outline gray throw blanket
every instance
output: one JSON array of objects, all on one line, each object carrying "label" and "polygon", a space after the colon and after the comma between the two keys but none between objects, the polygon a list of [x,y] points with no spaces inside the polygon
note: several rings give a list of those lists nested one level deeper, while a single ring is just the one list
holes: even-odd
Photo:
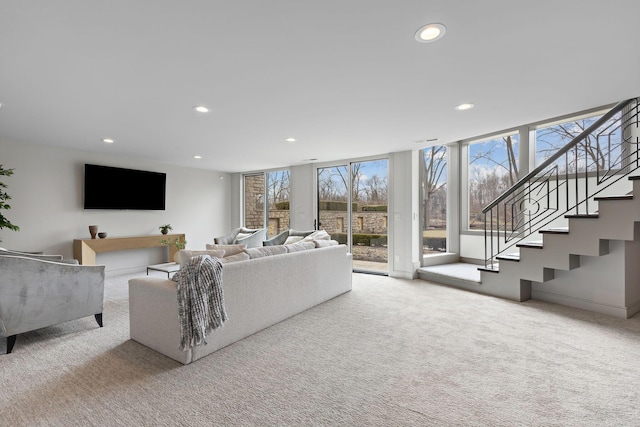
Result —
[{"label": "gray throw blanket", "polygon": [[180,349],[184,351],[189,348],[207,343],[206,338],[210,332],[222,326],[227,317],[224,306],[222,264],[217,258],[213,258],[208,255],[193,256],[171,279],[177,283],[177,296],[179,307],[180,330],[181,336]]}]

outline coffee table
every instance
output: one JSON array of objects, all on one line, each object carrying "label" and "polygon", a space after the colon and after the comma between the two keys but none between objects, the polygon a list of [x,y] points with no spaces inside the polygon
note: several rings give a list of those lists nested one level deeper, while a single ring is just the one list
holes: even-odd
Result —
[{"label": "coffee table", "polygon": [[159,271],[167,273],[167,277],[169,278],[171,273],[175,273],[176,272],[180,269],[180,265],[178,263],[172,262],[168,262],[170,263],[165,263],[147,266],[147,275],[149,274],[149,270]]}]

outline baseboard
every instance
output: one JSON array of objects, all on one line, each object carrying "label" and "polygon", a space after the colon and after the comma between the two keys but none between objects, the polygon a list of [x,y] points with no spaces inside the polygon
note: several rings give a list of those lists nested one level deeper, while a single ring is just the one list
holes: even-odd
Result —
[{"label": "baseboard", "polygon": [[640,311],[640,303],[634,305],[636,311],[634,313],[632,308],[607,305],[594,302],[583,299],[547,292],[532,289],[532,299],[549,302],[571,307],[608,315],[625,319]]}]

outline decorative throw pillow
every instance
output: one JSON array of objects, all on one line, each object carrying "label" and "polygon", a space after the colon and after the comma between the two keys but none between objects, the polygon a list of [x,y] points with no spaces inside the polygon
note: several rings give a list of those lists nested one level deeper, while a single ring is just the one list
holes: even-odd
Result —
[{"label": "decorative throw pillow", "polygon": [[206,244],[206,250],[224,250],[225,252],[224,256],[227,257],[243,252],[243,249],[246,249],[247,245],[245,244],[232,244],[228,245],[216,244]]},{"label": "decorative throw pillow", "polygon": [[251,259],[261,258],[267,256],[283,254],[287,253],[287,248],[283,245],[276,245],[274,246],[269,246],[250,248],[244,249],[244,252],[248,254]]},{"label": "decorative throw pillow", "polygon": [[302,239],[304,240],[303,241],[326,240],[330,240],[331,236],[324,230],[317,230]]},{"label": "decorative throw pillow", "polygon": [[235,242],[233,243],[236,243],[240,240],[247,237],[251,236],[254,233],[238,233],[235,239]]},{"label": "decorative throw pillow", "polygon": [[316,247],[314,242],[306,242],[300,241],[302,242],[299,242],[288,245],[285,246],[287,250],[288,253],[297,252],[313,249]]},{"label": "decorative throw pillow", "polygon": [[339,245],[339,242],[335,240],[315,240],[314,243],[316,248],[326,247]]},{"label": "decorative throw pillow", "polygon": [[302,240],[303,238],[303,236],[290,236],[285,240],[284,245],[288,245],[296,243]]},{"label": "decorative throw pillow", "polygon": [[223,264],[226,263],[236,262],[250,259],[250,256],[246,253],[242,251],[233,255],[227,256],[226,256],[220,259],[220,260]]},{"label": "decorative throw pillow", "polygon": [[193,256],[202,255],[208,255],[215,258],[222,258],[225,254],[225,250],[193,250],[179,250],[180,267],[183,267]]}]

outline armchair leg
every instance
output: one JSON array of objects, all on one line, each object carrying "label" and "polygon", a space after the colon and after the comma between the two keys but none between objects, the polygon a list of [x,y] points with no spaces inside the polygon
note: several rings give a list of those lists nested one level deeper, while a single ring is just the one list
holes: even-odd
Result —
[{"label": "armchair leg", "polygon": [[97,322],[100,327],[103,327],[103,324],[102,313],[99,313],[94,315]]},{"label": "armchair leg", "polygon": [[15,344],[17,335],[11,335],[6,338],[6,354],[10,354]]}]

